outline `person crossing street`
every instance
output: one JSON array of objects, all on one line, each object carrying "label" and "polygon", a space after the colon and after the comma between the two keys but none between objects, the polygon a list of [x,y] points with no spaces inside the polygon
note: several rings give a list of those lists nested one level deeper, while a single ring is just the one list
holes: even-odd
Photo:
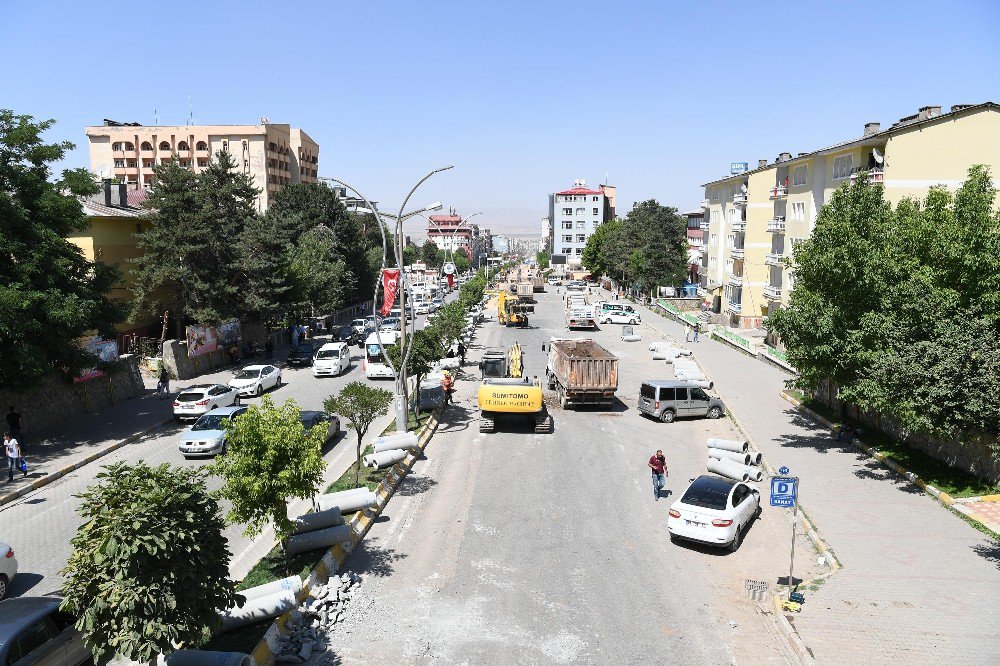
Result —
[{"label": "person crossing street", "polygon": [[654,455],[649,458],[648,465],[652,473],[652,477],[654,497],[657,502],[660,498],[660,493],[665,484],[665,480],[668,473],[665,459],[662,450],[657,450]]}]

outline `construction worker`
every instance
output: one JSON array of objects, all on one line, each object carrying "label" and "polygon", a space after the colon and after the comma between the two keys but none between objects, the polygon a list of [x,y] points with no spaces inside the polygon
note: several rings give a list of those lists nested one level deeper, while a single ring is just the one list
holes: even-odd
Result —
[{"label": "construction worker", "polygon": [[454,382],[451,373],[448,371],[444,371],[444,376],[442,382],[443,389],[445,394],[444,399],[445,404],[452,403],[452,393]]}]

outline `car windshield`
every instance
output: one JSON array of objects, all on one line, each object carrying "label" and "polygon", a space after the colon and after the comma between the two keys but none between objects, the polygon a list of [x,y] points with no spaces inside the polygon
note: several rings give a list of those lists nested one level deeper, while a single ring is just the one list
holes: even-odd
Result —
[{"label": "car windshield", "polygon": [[339,357],[339,352],[335,349],[327,349],[325,350],[320,350],[317,355],[317,359],[328,359],[335,358]]},{"label": "car windshield", "polygon": [[340,335],[349,337],[354,334],[354,329],[349,326],[339,329]]},{"label": "car windshield", "polygon": [[191,429],[193,431],[222,430],[225,423],[229,421],[229,417],[224,415],[214,414],[206,414],[198,419]]},{"label": "car windshield", "polygon": [[733,484],[719,479],[713,479],[706,477],[700,477],[690,486],[681,499],[682,503],[694,506],[717,510],[725,509],[729,492]]},{"label": "car windshield", "polygon": [[200,390],[193,392],[188,392],[180,393],[177,397],[177,401],[182,402],[194,402],[199,400],[204,397],[204,392]]},{"label": "car windshield", "polygon": [[300,344],[298,348],[293,350],[293,354],[296,353],[302,355],[312,355],[313,351],[313,346],[310,344]]},{"label": "car windshield", "polygon": [[260,369],[244,369],[237,373],[234,378],[237,379],[254,379],[260,376]]}]

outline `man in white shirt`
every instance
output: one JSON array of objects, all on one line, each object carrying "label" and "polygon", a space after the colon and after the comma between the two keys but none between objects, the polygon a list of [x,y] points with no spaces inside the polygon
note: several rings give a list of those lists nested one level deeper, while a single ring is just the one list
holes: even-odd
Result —
[{"label": "man in white shirt", "polygon": [[[19,461],[21,457],[21,452],[20,447],[16,439],[8,432],[4,434],[4,441],[8,472],[8,482],[13,482],[14,470],[19,468]],[[27,472],[23,474],[26,476]]]}]

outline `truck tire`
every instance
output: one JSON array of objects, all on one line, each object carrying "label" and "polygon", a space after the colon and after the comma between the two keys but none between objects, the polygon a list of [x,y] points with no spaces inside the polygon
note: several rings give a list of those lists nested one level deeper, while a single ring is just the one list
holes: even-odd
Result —
[{"label": "truck tire", "polygon": [[560,405],[562,409],[569,409],[570,407],[568,398],[564,390],[560,389],[559,394]]}]

